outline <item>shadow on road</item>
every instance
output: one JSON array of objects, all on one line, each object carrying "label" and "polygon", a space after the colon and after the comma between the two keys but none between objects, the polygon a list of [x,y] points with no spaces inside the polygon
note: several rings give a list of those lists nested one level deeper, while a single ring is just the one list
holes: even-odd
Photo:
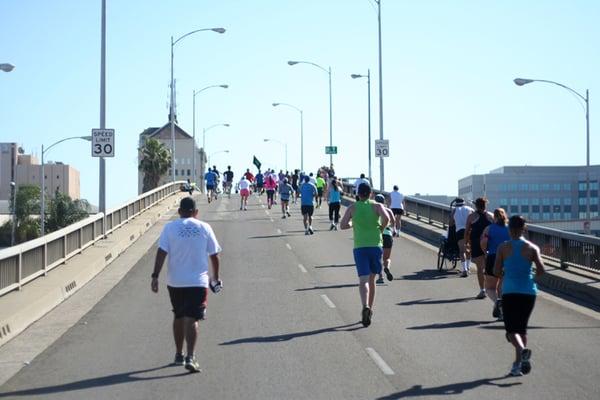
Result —
[{"label": "shadow on road", "polygon": [[463,297],[465,298],[447,299],[436,299],[432,300],[428,298],[426,299],[416,300],[398,303],[396,304],[401,306],[420,305],[431,305],[440,304],[457,303],[469,301],[474,299],[474,297]]},{"label": "shadow on road", "polygon": [[506,376],[503,377],[479,379],[474,381],[451,384],[428,388],[425,388],[421,385],[416,385],[404,391],[395,393],[388,396],[378,398],[377,400],[389,400],[400,399],[410,397],[440,396],[444,396],[461,394],[468,390],[472,390],[485,385],[490,386],[494,386],[502,388],[506,388],[522,384],[521,382],[497,383],[496,382],[510,377]]},{"label": "shadow on road", "polygon": [[[410,327],[406,329],[415,330],[441,329],[459,328],[463,328],[468,327],[485,325],[495,323],[499,321],[491,320],[493,321],[459,321],[447,323],[436,323],[427,325]],[[504,325],[500,325],[497,329],[504,329]]]},{"label": "shadow on road", "polygon": [[357,287],[360,285],[356,284],[343,284],[339,285],[321,286],[316,286],[308,288],[295,289],[295,291],[307,291],[311,290],[330,289],[336,289],[353,287]]},{"label": "shadow on road", "polygon": [[[174,366],[173,364],[169,364],[158,367],[110,375],[78,381],[52,386],[28,389],[11,392],[0,393],[0,398],[12,396],[36,396],[79,390],[83,390],[92,388],[109,386],[133,382],[155,380],[171,378],[181,376],[190,375],[188,371],[173,374],[150,377],[135,376],[137,375],[157,371]],[[183,367],[178,367],[178,370],[182,371]]]},{"label": "shadow on road", "polygon": [[258,336],[233,340],[228,342],[221,343],[220,345],[232,345],[248,343],[268,343],[289,341],[296,338],[316,335],[331,332],[351,332],[362,328],[359,322],[355,323],[309,331],[269,336]]},{"label": "shadow on road", "polygon": [[441,272],[436,269],[423,269],[423,270],[416,272],[411,275],[406,275],[402,276],[402,279],[409,280],[434,280],[445,279],[449,276],[455,276],[456,274],[455,272],[449,273],[451,272],[441,271]]},{"label": "shadow on road", "polygon": [[[530,330],[532,329],[537,330],[571,330],[592,329],[600,329],[600,326],[566,326],[562,327],[558,326],[528,326],[527,329]],[[503,330],[505,329],[503,325],[498,326],[480,326],[479,328],[483,329],[496,330]]]},{"label": "shadow on road", "polygon": [[353,267],[356,265],[353,263],[349,263],[351,264],[336,264],[328,265],[314,266],[314,268],[328,268],[347,267]]},{"label": "shadow on road", "polygon": [[275,234],[277,235],[272,235],[258,236],[254,236],[247,238],[250,239],[263,239],[274,238],[283,237],[287,235],[279,234]]}]

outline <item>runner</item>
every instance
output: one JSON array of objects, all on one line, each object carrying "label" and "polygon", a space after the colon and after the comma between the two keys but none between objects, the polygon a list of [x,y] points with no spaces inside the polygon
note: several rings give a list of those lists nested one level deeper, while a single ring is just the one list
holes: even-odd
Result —
[{"label": "runner", "polygon": [[501,297],[501,278],[497,278],[494,274],[494,266],[498,246],[502,243],[510,239],[507,223],[508,218],[503,208],[498,208],[494,210],[494,223],[485,228],[481,241],[481,248],[485,251],[487,250],[485,269],[485,277],[484,282],[487,295],[494,304],[492,316],[499,320],[503,320]]},{"label": "runner", "polygon": [[206,183],[206,191],[208,202],[209,204],[212,200],[213,196],[215,196],[215,193],[214,193],[216,185],[216,181],[217,177],[215,173],[211,170],[209,169],[205,174],[204,178]]},{"label": "runner", "polygon": [[494,222],[492,214],[486,210],[487,199],[483,198],[477,198],[475,202],[476,212],[471,213],[467,218],[465,232],[465,237],[470,248],[472,261],[476,264],[478,283],[480,290],[475,299],[482,299],[486,297],[486,292],[484,286],[485,253],[480,246],[481,237],[486,227]]},{"label": "runner", "polygon": [[355,180],[354,184],[355,190],[355,198],[357,202],[359,200],[358,191],[358,187],[363,183],[368,184],[370,187],[370,181],[365,178],[365,174],[363,173],[362,172],[359,179]]},{"label": "runner", "polygon": [[[180,218],[165,225],[160,237],[151,284],[151,290],[156,294],[160,288],[158,278],[167,255],[169,256],[167,274],[167,286],[174,314],[173,329],[176,351],[174,363],[178,365],[183,365],[191,372],[201,372],[200,368],[194,354],[198,333],[198,321],[205,319],[207,302],[207,289],[209,285],[208,260],[210,257],[213,273],[213,280],[210,285],[212,291],[218,292],[222,286],[219,276],[220,264],[219,260],[220,246],[210,225],[196,219],[198,212],[194,200],[190,197],[185,197],[180,202],[179,212]],[[187,345],[187,354],[184,358],[183,348],[184,340]]]},{"label": "runner", "polygon": [[[382,260],[383,258],[383,271],[386,275],[387,280],[392,282],[393,276],[389,269],[391,262],[390,258],[393,244],[393,236],[394,216],[393,211],[385,206],[385,196],[382,194],[378,194],[374,197],[376,202],[382,204],[389,218],[389,225],[385,227],[382,233],[383,253]],[[379,277],[376,283],[383,284],[384,282],[383,276],[380,271]]]},{"label": "runner", "polygon": [[224,180],[223,185],[224,193],[228,195],[228,198],[232,197],[231,196],[231,192],[233,184],[234,173],[231,170],[231,166],[227,166],[227,171],[224,172]]},{"label": "runner", "polygon": [[393,229],[393,235],[398,237],[401,230],[401,218],[404,214],[405,204],[404,196],[399,190],[398,185],[393,185],[393,191],[389,194],[390,198],[390,207],[394,215],[395,219],[395,223]]},{"label": "runner", "polygon": [[291,216],[289,209],[289,201],[290,197],[293,193],[293,188],[288,182],[287,178],[284,178],[283,182],[279,184],[279,190],[281,202],[282,215],[283,213],[282,219],[284,219]]},{"label": "runner", "polygon": [[311,173],[309,173],[309,177],[310,183],[311,183],[316,186],[316,178],[315,180],[314,175],[311,171]]},{"label": "runner", "polygon": [[213,173],[217,174],[216,175],[214,193],[214,198],[215,200],[218,198],[219,188],[220,179],[221,179],[220,173],[217,169],[216,165],[213,165]]},{"label": "runner", "polygon": [[268,209],[272,209],[271,208],[274,203],[274,196],[277,185],[276,181],[274,178],[273,174],[272,174],[268,171],[267,170],[264,186],[266,190],[267,196],[267,201]]},{"label": "runner", "polygon": [[455,207],[452,211],[450,221],[450,225],[455,225],[456,231],[456,237],[458,240],[459,252],[461,263],[461,277],[467,277],[470,269],[470,259],[467,259],[465,233],[466,222],[469,215],[475,211],[470,207],[465,205],[463,198],[458,198],[454,200]]},{"label": "runner", "polygon": [[317,188],[318,193],[317,196],[318,197],[317,208],[320,208],[322,203],[323,194],[326,187],[326,181],[319,175],[321,174],[317,174],[317,176],[315,180],[315,184]]},{"label": "runner", "polygon": [[509,374],[516,377],[531,372],[531,350],[527,348],[527,327],[529,318],[534,307],[537,293],[537,288],[533,275],[531,266],[534,262],[536,278],[541,276],[545,271],[538,247],[523,237],[525,226],[525,219],[517,214],[509,219],[510,242],[505,242],[498,247],[494,270],[496,276],[503,276],[502,291],[502,304],[504,315],[504,322],[507,340],[515,347],[516,357]]},{"label": "runner", "polygon": [[257,195],[261,196],[263,192],[264,180],[264,175],[262,174],[260,168],[255,178],[256,186],[256,191]]},{"label": "runner", "polygon": [[330,226],[330,230],[338,230],[338,225],[340,214],[341,198],[341,194],[342,188],[339,182],[333,177],[328,192],[328,203]]},{"label": "runner", "polygon": [[312,216],[314,212],[314,205],[313,200],[316,200],[317,190],[314,184],[310,183],[310,179],[309,176],[304,176],[304,183],[300,186],[301,198],[301,212],[303,216],[303,220],[305,231],[305,235],[311,235],[315,233],[312,227]]},{"label": "runner", "polygon": [[298,187],[299,181],[299,170],[295,169],[293,174],[291,178],[291,184],[294,191],[294,197],[293,201],[295,205],[296,204],[299,196],[299,185]]},{"label": "runner", "polygon": [[[253,174],[251,173],[249,169],[248,168],[244,174],[244,175],[249,182],[252,183],[253,183],[255,178]],[[260,170],[259,171],[260,173]]]},{"label": "runner", "polygon": [[362,304],[362,324],[366,327],[370,326],[373,313],[373,306],[375,295],[375,276],[381,272],[382,248],[382,232],[389,222],[389,218],[383,206],[370,200],[371,188],[368,184],[363,183],[358,186],[359,201],[348,207],[340,223],[341,229],[353,228],[354,240],[354,249],[353,253],[359,279],[359,291]]},{"label": "runner", "polygon": [[245,176],[242,176],[242,178],[238,184],[238,187],[240,191],[241,200],[240,201],[240,210],[242,210],[242,208],[245,212],[247,209],[247,201],[250,194],[250,183],[246,178]]}]

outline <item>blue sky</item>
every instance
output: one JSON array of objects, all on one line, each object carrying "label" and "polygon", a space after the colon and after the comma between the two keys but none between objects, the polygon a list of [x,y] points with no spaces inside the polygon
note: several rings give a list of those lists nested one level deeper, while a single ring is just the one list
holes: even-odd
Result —
[{"label": "blue sky", "polygon": [[[350,79],[350,74],[372,72],[372,136],[378,137],[377,18],[370,0],[107,0],[107,127],[117,130],[116,158],[107,160],[107,206],[115,206],[137,195],[137,144],[140,131],[167,123],[170,38],[199,28],[224,27],[227,33],[202,32],[182,40],[175,49],[175,69],[179,123],[187,132],[192,132],[192,91],[214,84],[230,84],[230,89],[210,89],[197,96],[197,128],[228,122],[232,127],[212,129],[207,136],[207,153],[230,150],[212,157],[221,169],[229,163],[239,176],[256,154],[266,167],[284,168],[283,146],[262,142],[265,137],[288,143],[289,169],[300,165],[298,114],[293,109],[271,107],[272,102],[288,102],[305,110],[305,170],[315,170],[329,161],[323,149],[329,143],[327,74],[308,65],[287,66],[287,59],[312,61],[333,70],[333,141],[340,151],[334,162],[339,176],[354,176],[367,171],[367,132],[366,81]],[[386,189],[397,183],[404,193],[455,194],[458,179],[476,172],[480,173],[505,165],[585,165],[585,113],[573,96],[557,86],[538,83],[517,88],[511,81],[516,77],[546,79],[563,83],[583,94],[590,89],[591,163],[598,164],[596,125],[600,115],[595,96],[600,94],[600,24],[600,2],[590,0],[474,1],[425,1],[382,0],[383,28],[384,137],[390,141],[390,157],[385,161]],[[0,0],[0,60],[17,66],[11,73],[0,73],[0,141],[18,141],[28,152],[39,153],[41,144],[48,145],[67,136],[86,135],[99,124],[100,0]],[[97,204],[98,161],[91,158],[88,142],[71,140],[48,151],[47,159],[70,163],[81,171],[82,196]],[[379,161],[373,158],[373,172],[378,186]]]}]

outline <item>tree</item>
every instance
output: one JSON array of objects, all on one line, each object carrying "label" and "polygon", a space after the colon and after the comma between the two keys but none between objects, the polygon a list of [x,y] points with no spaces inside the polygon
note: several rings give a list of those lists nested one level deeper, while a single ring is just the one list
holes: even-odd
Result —
[{"label": "tree", "polygon": [[138,169],[144,173],[143,182],[143,187],[142,191],[146,192],[157,187],[161,177],[166,174],[171,165],[171,154],[164,144],[155,139],[148,139],[145,144],[140,150],[141,154],[141,158]]},{"label": "tree", "polygon": [[46,215],[46,232],[52,232],[61,229],[83,219],[87,218],[89,216],[90,206],[89,202],[84,199],[73,200],[67,195],[56,190],[54,198],[50,202]]},{"label": "tree", "polygon": [[[12,213],[16,213],[16,224],[15,235],[16,243],[21,243],[39,237],[40,226],[39,219],[31,216],[40,214],[40,188],[35,185],[22,185],[18,187],[16,195],[16,204],[13,203],[12,198],[10,208]],[[12,226],[12,220],[7,222],[0,227],[0,246],[10,246]]]}]

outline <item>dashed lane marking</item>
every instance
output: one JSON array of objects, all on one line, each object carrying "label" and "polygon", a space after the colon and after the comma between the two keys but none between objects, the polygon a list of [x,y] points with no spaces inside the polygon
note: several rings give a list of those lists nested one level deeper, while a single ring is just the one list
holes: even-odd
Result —
[{"label": "dashed lane marking", "polygon": [[298,264],[298,268],[302,271],[300,272],[307,273],[307,271],[305,267],[301,264]]},{"label": "dashed lane marking", "polygon": [[274,222],[274,219],[272,218],[270,218],[270,222]]},{"label": "dashed lane marking", "polygon": [[366,352],[375,363],[385,375],[394,375],[395,373],[390,367],[383,359],[374,349],[369,347],[370,348],[366,348]]},{"label": "dashed lane marking", "polygon": [[288,243],[286,243],[286,247],[290,250],[292,250],[292,248],[290,244]]},{"label": "dashed lane marking", "polygon": [[277,229],[277,233],[279,234],[283,234],[282,233],[281,229]]},{"label": "dashed lane marking", "polygon": [[336,308],[335,304],[329,299],[327,295],[323,294],[320,295],[320,296],[329,308]]}]

